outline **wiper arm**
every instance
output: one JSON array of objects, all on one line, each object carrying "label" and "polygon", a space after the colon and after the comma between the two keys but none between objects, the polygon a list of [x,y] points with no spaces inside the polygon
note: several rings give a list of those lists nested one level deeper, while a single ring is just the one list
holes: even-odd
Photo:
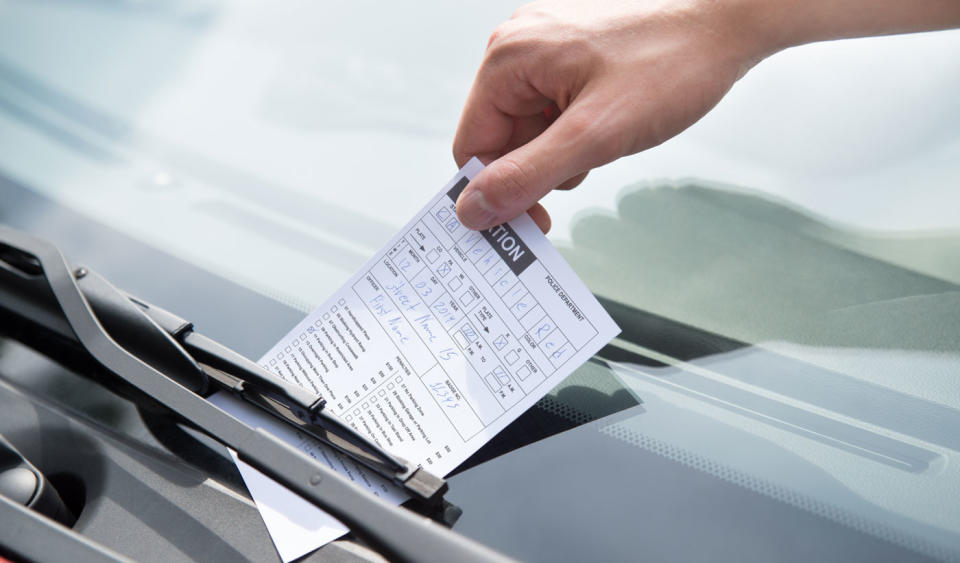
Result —
[{"label": "wiper arm", "polygon": [[[137,341],[144,350],[146,331],[159,328],[168,335],[206,377],[208,385],[230,392],[273,416],[294,426],[299,430],[336,449],[395,483],[413,497],[427,503],[437,503],[447,489],[445,481],[387,452],[325,409],[325,400],[268,372],[259,365],[225,346],[195,331],[191,323],[165,310],[128,295],[123,295],[152,321],[155,327],[135,322],[136,311],[129,311],[119,320],[126,330],[137,330]],[[75,273],[77,284],[96,312],[110,300],[108,294],[112,287],[104,280],[92,272],[82,270]],[[152,356],[158,356],[156,347],[170,343],[154,338]],[[178,356],[177,350],[163,349],[170,357]]]},{"label": "wiper arm", "polygon": [[236,451],[240,458],[316,506],[327,511],[394,558],[405,560],[503,560],[499,554],[400,508],[388,504],[354,486],[333,471],[262,430],[251,428],[203,398],[213,389],[226,389],[261,409],[332,446],[397,483],[415,498],[438,501],[447,487],[444,481],[386,452],[323,409],[324,402],[266,372],[263,368],[221,345],[193,331],[192,324],[168,312],[122,293],[102,278],[81,268],[72,274],[61,253],[50,244],[0,224],[0,307],[67,339],[76,341],[94,360],[130,386],[159,403],[187,423]]},{"label": "wiper arm", "polygon": [[[411,496],[427,504],[438,502],[448,487],[443,480],[387,452],[325,409],[325,400],[283,380],[241,355],[194,330],[191,323],[167,311],[119,291],[97,273],[81,268],[72,273],[76,284],[108,334],[122,347],[138,358],[196,392],[205,395],[218,388],[230,392],[262,410],[341,452],[393,482]],[[25,292],[42,298],[45,283],[34,259],[7,247],[0,255],[8,270],[15,268],[30,276],[20,282],[22,298]],[[35,300],[36,306],[46,304],[48,309],[55,309],[55,300]],[[35,308],[21,312],[30,318],[36,318]],[[23,309],[25,300],[10,305]]]},{"label": "wiper arm", "polygon": [[338,417],[324,408],[325,401],[266,372],[262,367],[209,338],[190,330],[181,337],[184,348],[199,362],[200,367],[210,380],[223,389],[228,390],[275,417],[293,425],[299,430],[338,450],[394,482],[412,496],[428,503],[437,503],[448,488],[445,481],[423,469],[387,452],[345,423]]}]

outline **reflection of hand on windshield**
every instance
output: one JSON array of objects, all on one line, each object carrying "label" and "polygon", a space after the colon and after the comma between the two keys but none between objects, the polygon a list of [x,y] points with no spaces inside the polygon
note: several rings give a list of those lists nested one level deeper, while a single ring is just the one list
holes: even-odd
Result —
[{"label": "reflection of hand on windshield", "polygon": [[461,166],[474,154],[490,165],[462,192],[457,209],[463,223],[480,230],[513,218],[527,209],[543,230],[549,229],[550,217],[537,201],[553,189],[569,189],[580,183],[590,169],[660,144],[690,126],[708,112],[749,68],[770,54],[793,45],[833,38],[929,30],[960,25],[960,4],[953,0],[924,0],[909,3],[868,0],[763,0],[587,3],[581,0],[542,1],[524,7],[492,34],[487,51],[463,111],[454,146],[454,156]]}]

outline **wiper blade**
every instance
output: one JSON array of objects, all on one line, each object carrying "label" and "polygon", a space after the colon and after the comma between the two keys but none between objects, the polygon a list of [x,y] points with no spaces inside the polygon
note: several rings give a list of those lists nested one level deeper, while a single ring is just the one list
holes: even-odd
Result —
[{"label": "wiper blade", "polygon": [[200,367],[210,380],[223,389],[228,390],[273,416],[294,426],[299,430],[340,451],[403,488],[410,495],[428,503],[437,503],[448,488],[446,482],[423,469],[387,452],[345,423],[338,417],[323,408],[325,401],[268,373],[258,365],[199,333],[188,331],[181,337],[184,348],[200,362]]},{"label": "wiper blade", "polygon": [[[395,483],[415,498],[427,503],[437,503],[448,488],[445,481],[397,456],[390,454],[324,408],[326,401],[271,374],[262,367],[223,345],[195,331],[192,324],[167,311],[138,299],[126,296],[160,328],[178,342],[189,356],[198,363],[198,367],[207,378],[209,384],[234,394],[271,415],[294,426],[299,430],[336,449]],[[83,273],[78,284],[82,291],[86,288],[91,273]]]},{"label": "wiper blade", "polygon": [[64,338],[77,342],[94,360],[131,387],[160,404],[187,423],[236,451],[238,457],[316,506],[327,511],[389,555],[400,560],[504,560],[499,554],[363,491],[303,453],[283,443],[265,431],[249,427],[204,398],[214,389],[225,389],[261,409],[332,446],[391,479],[416,498],[438,501],[446,489],[446,482],[386,452],[323,409],[323,401],[275,377],[244,357],[193,331],[192,323],[121,292],[97,275],[81,268],[72,273],[61,253],[50,244],[0,224],[0,307]]},{"label": "wiper blade", "polygon": [[[387,452],[325,409],[325,400],[283,380],[241,355],[194,330],[193,324],[165,310],[119,291],[98,274],[80,267],[72,274],[76,284],[109,335],[128,352],[189,388],[205,396],[218,389],[227,391],[318,440],[334,448],[393,482],[411,496],[426,504],[438,503],[447,488],[445,481]],[[34,284],[30,291],[40,297],[44,280],[36,260],[7,246],[0,255],[8,270],[16,269]],[[55,306],[55,301],[47,300],[48,305]]]}]

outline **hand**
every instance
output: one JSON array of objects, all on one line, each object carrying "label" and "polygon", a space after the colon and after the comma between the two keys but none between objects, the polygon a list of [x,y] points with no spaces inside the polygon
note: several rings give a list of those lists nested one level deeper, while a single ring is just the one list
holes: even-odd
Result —
[{"label": "hand", "polygon": [[578,185],[592,168],[661,143],[687,128],[712,108],[761,53],[741,37],[732,13],[722,12],[724,2],[588,2],[576,1],[537,2],[521,8],[511,19],[495,30],[465,106],[454,142],[454,157],[461,166],[474,154],[489,165],[471,181],[459,199],[456,209],[463,224],[478,230],[507,221],[528,210],[544,232],[549,229],[550,217],[537,201],[553,189],[568,189]]},{"label": "hand", "polygon": [[462,114],[454,142],[454,157],[461,166],[473,155],[489,165],[469,183],[456,204],[461,222],[474,229],[486,229],[527,211],[545,232],[550,228],[549,214],[537,201],[553,189],[569,189],[579,184],[590,169],[657,145],[686,129],[708,112],[749,68],[770,54],[790,46],[823,39],[941,29],[960,25],[960,0],[651,0],[645,1],[561,0],[538,2],[525,6],[494,31]]}]

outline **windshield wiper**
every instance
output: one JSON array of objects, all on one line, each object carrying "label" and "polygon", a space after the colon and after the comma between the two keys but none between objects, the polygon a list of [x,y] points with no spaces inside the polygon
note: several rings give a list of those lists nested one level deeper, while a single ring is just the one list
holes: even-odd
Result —
[{"label": "windshield wiper", "polygon": [[333,471],[264,431],[248,426],[204,398],[217,389],[228,391],[289,425],[333,447],[394,482],[412,497],[428,503],[439,503],[448,485],[441,479],[383,450],[324,409],[324,400],[278,378],[245,357],[194,331],[192,324],[171,313],[119,291],[100,276],[81,267],[72,272],[59,250],[50,244],[0,224],[0,309],[65,340],[74,342],[95,361],[137,393],[160,405],[185,423],[234,450],[239,458],[349,526],[354,532],[399,560],[503,560],[499,554],[410,512],[387,503],[353,485]]}]

